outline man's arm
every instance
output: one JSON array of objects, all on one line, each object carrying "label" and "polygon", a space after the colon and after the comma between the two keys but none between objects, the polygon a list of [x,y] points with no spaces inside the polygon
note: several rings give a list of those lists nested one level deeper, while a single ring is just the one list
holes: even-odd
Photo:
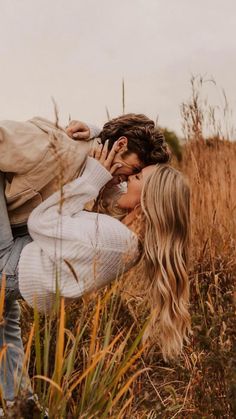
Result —
[{"label": "man's arm", "polygon": [[[11,121],[0,121],[0,171],[5,172],[17,173],[21,175],[27,173],[39,163],[44,157],[50,141],[50,134],[55,128],[54,123],[46,120],[46,119],[37,117],[25,122]],[[94,126],[78,121],[71,121],[66,130],[67,135],[76,140],[88,140],[99,135],[100,129]]]}]

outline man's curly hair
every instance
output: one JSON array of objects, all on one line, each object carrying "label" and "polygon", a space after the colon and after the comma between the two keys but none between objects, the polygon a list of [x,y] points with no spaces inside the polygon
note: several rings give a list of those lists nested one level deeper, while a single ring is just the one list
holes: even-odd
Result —
[{"label": "man's curly hair", "polygon": [[103,144],[105,143],[106,139],[109,139],[109,150],[117,139],[118,140],[122,136],[127,137],[128,141],[126,154],[136,153],[139,159],[145,166],[147,165],[159,163],[167,163],[170,159],[171,154],[162,132],[156,127],[154,122],[146,116],[142,114],[129,113],[113,119],[107,122],[104,126],[99,136]]}]

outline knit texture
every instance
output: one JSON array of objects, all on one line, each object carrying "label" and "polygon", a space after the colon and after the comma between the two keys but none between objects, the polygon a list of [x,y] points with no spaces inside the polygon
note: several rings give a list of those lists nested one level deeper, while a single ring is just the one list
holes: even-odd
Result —
[{"label": "knit texture", "polygon": [[102,130],[101,128],[100,128],[96,125],[90,124],[92,123],[87,123],[88,128],[89,126],[90,132],[90,138],[94,138],[95,136],[95,138],[99,137],[99,135]]},{"label": "knit texture", "polygon": [[55,193],[33,210],[28,221],[28,228],[33,242],[25,246],[21,254],[19,265],[19,283],[20,291],[25,300],[32,306],[36,304],[39,311],[49,312],[55,300],[56,288],[59,287],[60,295],[68,299],[76,299],[84,294],[104,286],[128,269],[135,263],[138,257],[138,240],[135,234],[119,221],[107,215],[84,211],[84,205],[91,200],[96,198],[100,190],[112,177],[108,171],[95,159],[88,157],[83,175],[72,182],[64,186],[62,197],[60,192]]}]

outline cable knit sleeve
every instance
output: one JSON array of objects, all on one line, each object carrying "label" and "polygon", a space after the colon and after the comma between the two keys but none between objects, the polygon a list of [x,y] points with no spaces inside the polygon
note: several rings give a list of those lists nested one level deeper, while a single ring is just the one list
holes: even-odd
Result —
[{"label": "cable knit sleeve", "polygon": [[90,138],[97,137],[98,137],[101,131],[101,130],[98,126],[88,123],[90,124],[87,124],[90,130]]},{"label": "cable knit sleeve", "polygon": [[110,173],[94,159],[88,158],[83,175],[63,188],[63,201],[60,207],[61,195],[58,191],[42,203],[32,212],[28,221],[29,231],[34,240],[23,248],[19,262],[19,285],[21,294],[30,305],[34,306],[36,299],[39,311],[49,311],[55,299],[57,286],[61,296],[70,299],[76,299],[85,294],[106,285],[128,269],[136,262],[138,255],[138,238],[123,223],[107,215],[88,212],[83,210],[85,203],[98,195],[99,191],[111,178]]},{"label": "cable knit sleeve", "polygon": [[29,218],[28,223],[29,232],[33,239],[38,240],[40,236],[48,236],[58,238],[58,223],[62,217],[72,217],[84,209],[84,205],[91,200],[96,198],[100,190],[106,183],[112,179],[112,175],[95,159],[88,157],[87,160],[85,169],[81,177],[76,179],[63,187],[62,191],[58,191],[51,196],[34,209]]}]

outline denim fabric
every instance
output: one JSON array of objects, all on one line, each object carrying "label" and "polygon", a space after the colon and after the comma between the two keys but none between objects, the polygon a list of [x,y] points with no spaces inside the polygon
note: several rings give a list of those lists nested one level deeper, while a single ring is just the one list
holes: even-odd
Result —
[{"label": "denim fabric", "polygon": [[24,350],[21,336],[20,319],[20,307],[18,301],[13,301],[6,305],[3,322],[3,323],[0,327],[0,349],[4,354],[1,360],[0,367],[0,385],[4,399],[7,400],[13,401],[17,395],[19,390],[23,392],[27,397],[33,394],[31,387],[30,380],[26,371],[23,371]]},{"label": "denim fabric", "polygon": [[2,350],[3,355],[0,362],[0,385],[4,400],[14,400],[18,390],[19,389],[28,395],[32,394],[29,377],[23,369],[23,365],[24,351],[21,337],[20,318],[20,308],[19,303],[14,299],[20,297],[18,283],[17,267],[21,251],[25,245],[31,241],[30,235],[13,239],[5,201],[4,188],[4,178],[2,173],[0,173],[0,285],[1,287],[2,272],[6,273],[6,286],[5,305],[3,317],[0,327],[0,354]]},{"label": "denim fabric", "polygon": [[[18,274],[17,267],[21,252],[24,246],[32,241],[29,235],[24,236],[16,238],[7,249],[0,250],[0,287],[2,282],[2,275],[4,271],[6,279],[5,300],[7,302],[22,298],[19,289],[18,278]],[[0,248],[2,243],[1,240],[1,235],[0,238]],[[3,218],[0,214],[0,220]]]}]

